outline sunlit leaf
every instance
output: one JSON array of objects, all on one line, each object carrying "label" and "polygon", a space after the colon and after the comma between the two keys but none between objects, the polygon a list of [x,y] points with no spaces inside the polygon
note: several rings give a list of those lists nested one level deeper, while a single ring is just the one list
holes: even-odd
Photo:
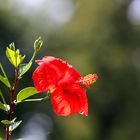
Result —
[{"label": "sunlit leaf", "polygon": [[10,123],[9,130],[9,131],[13,131],[14,130],[20,125],[22,121],[19,121],[15,122],[11,124]]},{"label": "sunlit leaf", "polygon": [[1,140],[3,140],[1,136],[0,139]]},{"label": "sunlit leaf", "polygon": [[21,101],[31,96],[36,94],[37,92],[35,88],[33,87],[29,87],[22,89],[18,94],[16,100],[17,98],[17,102]]},{"label": "sunlit leaf", "polygon": [[3,120],[0,122],[6,125],[12,124],[11,123],[11,121],[7,120]]},{"label": "sunlit leaf", "polygon": [[[15,65],[13,66],[17,68],[21,62],[22,62],[25,57],[26,56],[22,56],[21,57],[20,52],[18,49],[16,50],[11,49],[7,47],[6,51],[6,55],[9,60],[11,63],[11,64]],[[15,47],[13,43],[12,43],[8,46],[10,46],[10,45]]]},{"label": "sunlit leaf", "polygon": [[19,77],[20,77],[26,73],[30,68],[32,64],[32,62],[27,63],[29,64],[21,64],[20,67],[19,71],[20,69],[20,73]]},{"label": "sunlit leaf", "polygon": [[0,109],[1,109],[5,111],[7,111],[6,106],[2,103],[0,101]]},{"label": "sunlit leaf", "polygon": [[6,79],[8,78],[6,78],[1,75],[0,76],[0,81],[8,87],[10,87],[10,84],[8,80]]}]

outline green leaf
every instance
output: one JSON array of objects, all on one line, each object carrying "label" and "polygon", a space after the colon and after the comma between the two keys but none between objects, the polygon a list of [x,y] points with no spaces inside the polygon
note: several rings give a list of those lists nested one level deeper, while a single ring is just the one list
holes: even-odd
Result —
[{"label": "green leaf", "polygon": [[20,77],[26,73],[30,68],[32,64],[32,62],[27,63],[29,64],[21,64],[19,69],[20,73],[19,77]]},{"label": "green leaf", "polygon": [[19,69],[19,75],[23,72],[27,64],[23,63],[24,64],[20,64]]},{"label": "green leaf", "polygon": [[29,87],[22,89],[18,94],[16,100],[17,98],[17,102],[20,102],[25,99],[31,96],[36,94],[37,92],[35,88],[33,87]]},{"label": "green leaf", "polygon": [[5,124],[3,125],[7,125],[11,124],[11,121],[7,120],[2,120],[1,123]]},{"label": "green leaf", "polygon": [[1,101],[0,104],[0,109],[1,109],[5,111],[7,111],[6,107]]},{"label": "green leaf", "polygon": [[12,48],[16,48],[15,47],[14,43],[12,43],[9,45],[9,49],[8,46],[6,50],[6,55],[9,60],[10,61],[12,65],[14,65],[15,68],[17,68],[21,62],[22,62],[25,57],[26,56],[22,56],[21,57],[20,52],[18,49],[16,50]]},{"label": "green leaf", "polygon": [[0,64],[0,68],[4,76],[0,75],[0,81],[2,81],[7,87],[11,87],[10,83],[7,76],[1,63]]},{"label": "green leaf", "polygon": [[6,78],[1,75],[0,76],[0,81],[8,87],[10,87],[10,84],[7,78]]},{"label": "green leaf", "polygon": [[13,118],[11,122],[14,123],[15,122],[17,118],[15,116],[14,120]]},{"label": "green leaf", "polygon": [[10,106],[7,104],[6,103],[5,99],[2,92],[1,91],[0,89],[0,96],[4,104],[3,104],[5,107],[7,112],[9,110]]},{"label": "green leaf", "polygon": [[3,140],[2,136],[1,138],[0,136],[0,140]]},{"label": "green leaf", "polygon": [[13,131],[14,130],[20,125],[22,121],[19,121],[15,122],[11,124],[10,123],[9,130],[9,131]]},{"label": "green leaf", "polygon": [[9,125],[9,131],[13,131],[14,130],[20,125],[22,121],[19,121],[15,122],[16,118],[15,117],[12,121],[6,120],[2,120],[1,123],[3,123],[5,125]]}]

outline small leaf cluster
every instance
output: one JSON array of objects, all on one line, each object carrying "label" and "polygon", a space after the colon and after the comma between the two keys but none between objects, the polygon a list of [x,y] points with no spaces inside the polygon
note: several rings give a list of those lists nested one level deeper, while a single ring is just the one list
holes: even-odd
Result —
[{"label": "small leaf cluster", "polygon": [[21,123],[23,121],[16,121],[17,118],[15,118],[11,121],[7,120],[2,120],[1,123],[5,125],[9,125],[9,131],[11,132],[17,128]]},{"label": "small leaf cluster", "polygon": [[8,59],[15,68],[16,68],[20,65],[18,64],[21,64],[25,57],[25,54],[23,57],[20,53],[20,51],[18,48],[16,51],[15,46],[15,45],[16,44],[12,43],[8,46],[10,47],[7,47],[6,51],[6,55]]}]

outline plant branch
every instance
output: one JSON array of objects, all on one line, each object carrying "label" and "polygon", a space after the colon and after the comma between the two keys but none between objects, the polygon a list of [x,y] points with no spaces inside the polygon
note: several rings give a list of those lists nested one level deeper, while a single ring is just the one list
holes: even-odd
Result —
[{"label": "plant branch", "polygon": [[[19,80],[18,76],[19,78],[19,73],[18,75],[19,71],[19,67],[15,69],[15,80],[13,86],[10,90],[10,109],[8,113],[8,120],[11,121],[12,120],[12,116],[14,112],[14,104],[15,106],[14,102],[14,98],[16,90]],[[9,129],[9,125],[7,125],[6,128],[6,140],[9,140],[10,138],[11,133]]]}]

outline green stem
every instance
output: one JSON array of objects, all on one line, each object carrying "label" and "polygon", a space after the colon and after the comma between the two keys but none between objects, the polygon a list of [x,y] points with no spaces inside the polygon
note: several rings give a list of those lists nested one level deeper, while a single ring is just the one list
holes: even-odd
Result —
[{"label": "green stem", "polygon": [[32,62],[36,55],[36,51],[34,51],[33,55],[30,61],[31,62]]},{"label": "green stem", "polygon": [[27,102],[38,102],[48,100],[51,98],[49,96],[45,96],[47,97],[36,99],[28,99],[21,101],[15,102],[15,106],[16,105],[20,103]]},{"label": "green stem", "polygon": [[20,73],[18,78],[21,79],[21,76],[27,72],[31,66],[32,64],[32,62],[35,57],[37,52],[35,50],[34,52],[31,59],[30,60],[25,67],[25,71],[23,71]]}]

